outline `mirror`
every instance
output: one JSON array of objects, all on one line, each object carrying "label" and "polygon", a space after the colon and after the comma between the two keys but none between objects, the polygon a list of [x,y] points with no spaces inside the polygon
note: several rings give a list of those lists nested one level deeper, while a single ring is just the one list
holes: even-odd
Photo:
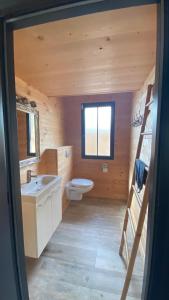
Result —
[{"label": "mirror", "polygon": [[17,114],[18,136],[18,140],[19,156],[20,166],[26,166],[29,164],[35,163],[35,162],[39,161],[40,157],[40,149],[39,128],[39,115],[38,111],[33,108],[23,104],[17,103]]}]

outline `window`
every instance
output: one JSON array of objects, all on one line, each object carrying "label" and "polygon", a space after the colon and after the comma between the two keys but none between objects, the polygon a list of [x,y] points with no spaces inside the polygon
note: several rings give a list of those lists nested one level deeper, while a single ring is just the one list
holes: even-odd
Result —
[{"label": "window", "polygon": [[114,159],[114,124],[115,106],[114,102],[104,102],[100,103],[86,103],[82,104],[82,158],[110,159]]},{"label": "window", "polygon": [[27,155],[30,156],[36,156],[36,147],[35,130],[35,117],[34,113],[26,113],[27,127]]}]

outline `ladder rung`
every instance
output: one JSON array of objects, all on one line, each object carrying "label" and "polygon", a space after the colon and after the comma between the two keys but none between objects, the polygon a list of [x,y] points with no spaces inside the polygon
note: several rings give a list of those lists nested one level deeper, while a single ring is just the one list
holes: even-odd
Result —
[{"label": "ladder rung", "polygon": [[145,169],[148,173],[149,171],[149,166],[145,166]]},{"label": "ladder rung", "polygon": [[129,253],[128,249],[127,240],[126,232],[124,231],[123,233],[124,237],[124,241],[126,253],[127,266],[129,262]]},{"label": "ladder rung", "polygon": [[136,234],[134,225],[133,220],[131,213],[130,208],[127,209],[130,222],[132,230],[133,236],[134,237],[135,237],[135,233]]},{"label": "ladder rung", "polygon": [[[137,190],[134,185],[135,185],[135,172],[133,172],[131,188],[130,191],[127,206],[123,227],[120,249],[119,253],[122,257],[123,249],[125,246],[126,254],[126,263],[128,260],[127,272],[120,300],[126,300],[129,287],[134,267],[138,250],[139,250],[139,246],[144,224],[148,203],[149,191],[149,180],[150,176],[149,171],[147,178],[144,191],[143,198],[138,194]],[[151,136],[153,130],[146,128],[146,123],[151,110],[149,107],[150,104],[154,102],[152,98],[152,92],[153,84],[149,84],[147,90],[146,100],[145,102],[143,122],[142,122],[138,144],[135,159],[140,157],[142,145],[144,140],[143,136]],[[132,199],[134,192],[136,196],[136,202],[137,200],[140,207],[138,222],[136,225],[132,217],[131,210],[130,208],[132,204]],[[127,238],[126,234],[127,230],[128,222],[131,222],[132,231],[135,237],[133,243],[132,248],[130,254],[128,250]],[[147,166],[147,171],[149,169]]]},{"label": "ladder rung", "polygon": [[141,207],[142,204],[141,201],[140,197],[134,185],[132,185],[132,187],[134,191],[137,201],[140,207]]},{"label": "ladder rung", "polygon": [[141,132],[141,135],[152,135],[152,131],[144,131],[146,132]]},{"label": "ladder rung", "polygon": [[150,106],[154,101],[154,99],[150,101],[144,106],[146,107]]}]

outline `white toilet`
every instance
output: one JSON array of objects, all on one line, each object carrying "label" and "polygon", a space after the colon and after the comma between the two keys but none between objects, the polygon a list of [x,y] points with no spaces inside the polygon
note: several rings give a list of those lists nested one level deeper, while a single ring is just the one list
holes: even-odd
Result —
[{"label": "white toilet", "polygon": [[89,191],[93,188],[94,184],[95,183],[91,180],[85,179],[76,178],[74,179],[73,179],[66,184],[66,190],[67,196],[69,200],[81,200],[84,193],[88,192]]}]

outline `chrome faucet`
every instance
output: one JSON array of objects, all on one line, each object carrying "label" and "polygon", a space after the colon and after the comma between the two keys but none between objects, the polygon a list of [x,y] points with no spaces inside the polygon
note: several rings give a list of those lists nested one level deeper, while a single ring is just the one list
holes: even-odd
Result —
[{"label": "chrome faucet", "polygon": [[27,170],[27,183],[31,182],[31,178],[33,177],[37,177],[37,175],[32,175],[32,170]]}]

